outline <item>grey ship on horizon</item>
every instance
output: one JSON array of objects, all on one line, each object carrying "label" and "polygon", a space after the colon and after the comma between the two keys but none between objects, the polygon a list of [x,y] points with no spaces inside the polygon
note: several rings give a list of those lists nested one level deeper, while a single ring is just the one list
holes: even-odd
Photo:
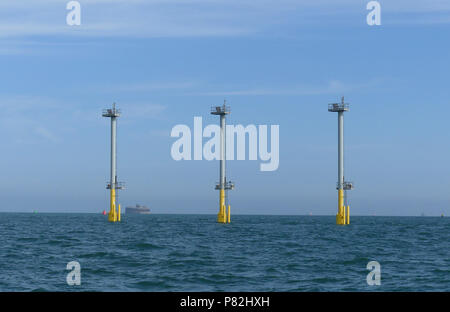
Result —
[{"label": "grey ship on horizon", "polygon": [[138,204],[135,205],[137,206],[131,207],[126,207],[126,214],[150,214],[150,208],[146,207],[147,206],[142,206]]}]

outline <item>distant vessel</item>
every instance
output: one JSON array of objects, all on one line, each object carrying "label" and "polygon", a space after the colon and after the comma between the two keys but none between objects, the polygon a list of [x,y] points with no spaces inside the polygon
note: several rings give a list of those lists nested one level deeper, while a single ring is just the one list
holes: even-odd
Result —
[{"label": "distant vessel", "polygon": [[135,205],[137,206],[131,207],[126,207],[126,214],[150,214],[150,208],[146,207],[147,206],[142,206],[138,204]]}]

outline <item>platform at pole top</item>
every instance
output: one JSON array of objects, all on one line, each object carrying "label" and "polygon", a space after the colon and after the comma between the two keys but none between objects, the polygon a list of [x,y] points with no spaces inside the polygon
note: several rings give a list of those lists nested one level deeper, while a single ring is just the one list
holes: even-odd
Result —
[{"label": "platform at pole top", "polygon": [[[123,182],[116,182],[115,185],[115,189],[117,190],[121,190],[125,189],[125,183]],[[111,184],[110,182],[106,182],[106,189],[111,189]]]},{"label": "platform at pole top", "polygon": [[230,106],[227,106],[225,103],[221,106],[215,106],[211,107],[211,114],[214,115],[223,115],[230,114],[231,112]]},{"label": "platform at pole top", "polygon": [[[225,188],[223,189],[228,190],[233,190],[235,189],[235,185],[234,182],[228,181],[226,182],[225,183]],[[216,190],[220,190],[221,188],[221,187],[220,183],[216,183],[215,188]]]},{"label": "platform at pole top", "polygon": [[331,112],[341,112],[348,111],[349,109],[349,104],[344,102],[344,97],[342,97],[342,99],[341,103],[334,103],[328,104],[328,111]]},{"label": "platform at pole top", "polygon": [[116,109],[115,104],[114,102],[112,109],[103,109],[102,114],[103,117],[119,117],[121,113],[120,109]]}]

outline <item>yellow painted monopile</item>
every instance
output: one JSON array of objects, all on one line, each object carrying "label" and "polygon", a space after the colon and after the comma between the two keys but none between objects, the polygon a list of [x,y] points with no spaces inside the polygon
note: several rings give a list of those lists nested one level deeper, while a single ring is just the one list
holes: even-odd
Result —
[{"label": "yellow painted monopile", "polygon": [[224,189],[221,189],[220,192],[219,211],[217,219],[217,222],[222,223],[227,223],[227,218],[225,202],[225,193]]},{"label": "yellow painted monopile", "polygon": [[112,222],[116,222],[117,220],[117,215],[115,205],[116,205],[115,200],[115,190],[113,189],[111,189],[111,202],[110,211],[108,217],[108,221]]},{"label": "yellow painted monopile", "polygon": [[344,192],[343,190],[339,190],[338,197],[338,212],[336,216],[336,224],[341,225],[347,225],[350,223],[350,219],[349,206],[345,206],[344,203]]},{"label": "yellow painted monopile", "polygon": [[108,221],[112,222],[116,222],[117,221],[117,217],[115,209],[111,209],[108,216]]},{"label": "yellow painted monopile", "polygon": [[341,189],[339,189],[338,192],[338,212],[336,216],[336,224],[340,225],[344,225],[347,224],[346,216],[345,212],[344,199],[344,191]]}]

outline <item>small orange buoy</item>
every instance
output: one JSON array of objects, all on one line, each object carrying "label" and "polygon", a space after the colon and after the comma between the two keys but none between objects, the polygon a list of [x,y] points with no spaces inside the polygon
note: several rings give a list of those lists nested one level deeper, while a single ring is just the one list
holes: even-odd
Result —
[{"label": "small orange buoy", "polygon": [[102,213],[104,215],[106,215],[106,211],[104,209]]}]

